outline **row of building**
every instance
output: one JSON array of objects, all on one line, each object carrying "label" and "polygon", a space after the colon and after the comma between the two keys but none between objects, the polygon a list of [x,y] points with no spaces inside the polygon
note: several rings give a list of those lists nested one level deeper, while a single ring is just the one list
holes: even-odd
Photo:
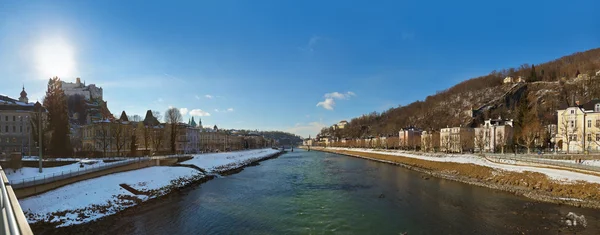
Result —
[{"label": "row of building", "polygon": [[[193,119],[186,123],[177,124],[176,136],[172,136],[171,125],[159,122],[156,118],[147,116],[145,120],[137,122],[128,120],[127,116],[124,111],[120,118],[106,117],[101,119],[95,118],[90,120],[89,124],[81,126],[71,125],[71,142],[74,152],[84,153],[91,156],[125,156],[173,153],[171,146],[171,139],[175,137],[175,153],[192,153],[228,151],[276,146],[278,144],[276,140],[268,139],[255,133],[240,135],[236,131],[220,130],[215,126],[211,128],[203,128],[201,122],[197,123]],[[46,125],[46,111],[39,102],[33,103],[29,101],[24,87],[18,99],[14,99],[7,96],[0,95],[0,156],[5,156],[16,153],[35,154],[39,151],[38,144],[38,137],[35,131],[38,124],[36,120],[41,119],[41,126]],[[79,95],[90,101],[102,99],[102,89],[93,85],[82,84],[78,78],[76,83],[61,83],[66,95]]]},{"label": "row of building", "polygon": [[80,137],[82,141],[80,152],[106,156],[122,156],[164,154],[172,153],[172,138],[175,138],[175,153],[179,154],[209,152],[218,152],[260,148],[276,146],[278,141],[265,138],[257,134],[238,135],[235,131],[219,130],[217,126],[210,128],[204,128],[201,124],[197,124],[193,118],[187,123],[179,123],[175,125],[176,130],[174,135],[172,125],[165,123],[157,123],[147,119],[139,122],[129,121],[124,111],[120,118],[116,120],[105,119],[81,127]]},{"label": "row of building", "polygon": [[465,152],[480,151],[491,152],[499,150],[503,147],[512,145],[513,133],[513,121],[499,118],[487,120],[482,126],[477,128],[463,127],[453,127],[443,128],[439,130],[424,130],[414,127],[405,128],[399,131],[398,135],[384,136],[373,136],[365,138],[334,138],[330,136],[318,136],[314,139],[306,139],[303,144],[310,145],[333,147],[361,147],[384,148],[397,148],[411,150],[420,150],[430,152],[438,151],[447,152]]},{"label": "row of building", "polygon": [[[350,147],[388,148],[396,148],[428,151],[459,152],[502,152],[515,146],[514,135],[514,123],[512,119],[488,119],[478,128],[464,127],[450,127],[437,130],[424,130],[414,127],[405,128],[399,131],[398,135],[384,136],[372,136],[365,138],[337,138],[319,135],[315,138],[305,139],[303,144],[315,146]],[[583,104],[575,100],[572,105],[563,105],[556,112],[556,124],[547,125],[540,128],[532,147],[551,146],[551,151],[570,153],[583,153],[600,152],[600,99],[595,99]],[[344,121],[342,128],[348,123]],[[545,144],[547,140],[551,141]]]}]

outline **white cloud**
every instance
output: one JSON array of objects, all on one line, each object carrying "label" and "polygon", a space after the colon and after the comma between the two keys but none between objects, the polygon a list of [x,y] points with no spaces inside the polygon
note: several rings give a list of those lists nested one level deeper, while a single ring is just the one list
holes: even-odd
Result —
[{"label": "white cloud", "polygon": [[316,107],[321,106],[328,110],[333,110],[335,105],[335,102],[333,98],[326,98],[324,101],[317,103]]},{"label": "white cloud", "polygon": [[161,98],[158,98],[157,102],[161,103],[165,101]]},{"label": "white cloud", "polygon": [[350,91],[346,92],[348,93],[342,93],[336,92],[328,93],[323,96],[326,98],[343,99],[348,99],[353,96],[356,96],[356,94]]},{"label": "white cloud", "polygon": [[338,100],[344,100],[351,99],[349,98],[357,95],[353,92],[349,91],[345,93],[334,92],[330,93],[327,93],[324,95],[325,99],[324,101],[318,102],[316,106],[318,107],[320,106],[328,110],[333,110],[336,103],[335,102],[336,98]]},{"label": "white cloud", "polygon": [[229,108],[225,110],[214,109],[215,112],[224,112],[222,113],[227,112],[232,112],[235,110],[233,108]]},{"label": "white cloud", "polygon": [[215,98],[211,95],[208,94],[204,96],[209,99],[211,99]]},{"label": "white cloud", "polygon": [[188,113],[192,116],[202,116],[200,117],[207,116],[211,116],[210,113],[207,112],[200,109],[193,109]]},{"label": "white cloud", "polygon": [[188,113],[188,109],[186,108],[180,108],[179,110],[181,115],[186,115]]},{"label": "white cloud", "polygon": [[319,41],[321,41],[323,38],[319,36],[314,36],[310,37],[308,42],[306,46],[302,47],[300,47],[300,50],[304,51],[313,52],[315,48]]}]

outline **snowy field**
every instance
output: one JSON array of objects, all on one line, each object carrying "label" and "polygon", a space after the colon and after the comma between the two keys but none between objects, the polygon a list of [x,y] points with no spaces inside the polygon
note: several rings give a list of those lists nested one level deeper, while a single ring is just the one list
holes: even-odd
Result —
[{"label": "snowy field", "polygon": [[[189,167],[179,166],[175,167],[161,166],[155,166],[132,171],[113,174],[78,182],[38,195],[19,200],[22,207],[30,223],[41,221],[57,222],[59,227],[85,223],[112,214],[150,199],[167,193],[174,187],[184,186],[188,182],[204,177],[200,171]],[[260,149],[245,151],[194,155],[193,159],[181,163],[184,164],[193,164],[210,172],[220,170],[236,168],[270,156],[280,151],[269,149]],[[120,186],[120,184],[126,184],[136,190],[140,191],[147,195],[136,195]]]},{"label": "snowy field", "polygon": [[600,183],[600,177],[566,170],[562,170],[528,166],[514,166],[492,162],[476,155],[466,154],[429,154],[421,153],[417,154],[405,151],[389,150],[357,149],[341,148],[330,148],[330,149],[351,151],[358,152],[364,152],[375,153],[413,158],[430,161],[443,162],[449,162],[471,164],[485,166],[500,170],[519,172],[527,171],[538,172],[546,175],[551,178],[565,183],[569,183],[575,181],[585,181],[595,183]]},{"label": "snowy field", "polygon": [[[148,196],[140,195],[136,195],[122,188],[119,184],[126,184],[140,191],[155,190],[170,185],[171,181],[181,177],[188,178],[200,174],[197,170],[185,167],[166,167],[156,166],[138,170],[118,173],[88,180],[78,182],[38,195],[19,200],[21,206],[24,212],[33,215],[28,218],[30,223],[51,218],[53,212],[59,212],[68,211],[63,215],[53,216],[52,222],[57,222],[64,220],[63,226],[88,222],[103,216],[113,214],[122,209],[135,205],[135,201],[124,202],[118,199],[119,195],[134,197],[142,201],[149,199]],[[100,212],[91,210],[86,210],[94,207],[110,205],[114,205]],[[86,215],[78,219],[80,210]]]},{"label": "snowy field", "polygon": [[192,159],[181,163],[184,164],[191,164],[204,169],[209,172],[227,170],[233,169],[246,164],[249,162],[259,160],[263,158],[271,156],[274,154],[279,152],[279,150],[269,149],[259,149],[255,150],[252,150],[236,152],[212,153],[208,154],[202,154],[194,155]]}]

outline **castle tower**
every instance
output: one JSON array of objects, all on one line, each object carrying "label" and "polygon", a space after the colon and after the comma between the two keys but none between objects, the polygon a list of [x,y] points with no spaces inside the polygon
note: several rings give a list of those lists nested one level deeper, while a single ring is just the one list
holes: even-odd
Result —
[{"label": "castle tower", "polygon": [[23,85],[22,92],[21,91],[20,96],[19,101],[24,103],[28,103],[28,100],[27,93],[24,89],[24,87]]}]

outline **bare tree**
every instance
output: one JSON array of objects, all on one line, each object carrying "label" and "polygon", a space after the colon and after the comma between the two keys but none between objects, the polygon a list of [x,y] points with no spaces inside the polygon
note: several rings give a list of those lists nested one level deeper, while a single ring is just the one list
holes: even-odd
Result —
[{"label": "bare tree", "polygon": [[103,150],[103,156],[106,157],[108,156],[106,154],[112,142],[111,139],[111,131],[110,129],[111,123],[103,121],[100,125],[100,130],[98,130],[99,140]]},{"label": "bare tree", "polygon": [[504,150],[507,143],[506,135],[502,132],[497,132],[497,144],[501,151],[501,154],[504,154]]},{"label": "bare tree", "polygon": [[526,148],[527,149],[527,153],[530,154],[531,152],[531,148],[533,148],[536,140],[539,136],[540,132],[543,131],[538,120],[536,119],[531,121],[524,126],[521,131],[521,135],[517,139],[517,143],[521,146]]},{"label": "bare tree", "polygon": [[480,153],[483,153],[485,149],[485,147],[489,145],[489,139],[487,135],[486,134],[486,129],[484,128],[477,128],[476,131],[474,138],[476,147],[478,148]]},{"label": "bare tree", "polygon": [[431,145],[432,145],[432,141],[431,134],[429,133],[425,134],[424,135],[422,138],[422,149],[420,149],[424,152],[426,152],[430,151]]},{"label": "bare tree", "polygon": [[162,116],[160,112],[158,111],[152,110],[154,111],[151,111],[153,117],[157,120],[161,120]]},{"label": "bare tree", "polygon": [[136,114],[137,115],[130,116],[128,117],[129,121],[134,122],[140,122],[142,121],[142,117]]},{"label": "bare tree", "polygon": [[152,138],[151,138],[154,151],[154,152],[158,152],[161,151],[161,147],[164,141],[165,134],[164,127],[160,126],[156,126],[149,130],[150,133]]},{"label": "bare tree", "polygon": [[450,151],[451,141],[450,135],[445,135],[441,137],[441,146],[445,149],[443,150],[447,153]]},{"label": "bare tree", "polygon": [[178,133],[178,125],[182,120],[182,116],[178,108],[173,107],[168,109],[165,114],[165,122],[169,124],[170,144],[172,154],[176,152],[176,145]]},{"label": "bare tree", "polygon": [[112,138],[113,138],[115,142],[115,146],[117,151],[117,155],[121,157],[121,151],[128,146],[127,145],[127,144],[131,136],[129,132],[129,128],[127,124],[123,124],[123,123],[118,122],[114,124],[113,123],[112,134]]},{"label": "bare tree", "polygon": [[576,122],[572,121],[569,121],[566,114],[562,114],[561,116],[562,121],[560,121],[559,126],[559,132],[561,135],[562,140],[563,138],[563,144],[566,143],[566,152],[569,153],[570,149],[570,144],[572,140],[571,135],[573,135],[573,133],[577,133],[578,129]]},{"label": "bare tree", "polygon": [[151,144],[150,142],[151,138],[151,134],[149,129],[147,125],[146,127],[143,122],[138,122],[136,130],[137,141],[139,141],[139,144],[144,146],[145,151],[146,149],[147,151]]}]

